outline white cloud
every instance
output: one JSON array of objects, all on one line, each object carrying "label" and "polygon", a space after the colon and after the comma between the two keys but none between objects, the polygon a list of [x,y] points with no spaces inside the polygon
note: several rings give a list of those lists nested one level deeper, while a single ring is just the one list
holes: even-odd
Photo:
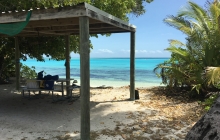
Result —
[{"label": "white cloud", "polygon": [[136,53],[148,53],[148,51],[146,50],[135,50]]},{"label": "white cloud", "polygon": [[[152,54],[157,54],[155,53],[159,54],[158,53],[160,54],[164,52],[160,50],[150,50],[152,51],[144,50],[135,50],[135,53],[139,53],[139,54],[143,53],[147,54],[145,53]],[[128,53],[130,53],[130,50],[126,50],[122,49],[121,52]]]},{"label": "white cloud", "polygon": [[154,51],[149,51],[149,53],[153,54],[157,52]]},{"label": "white cloud", "polygon": [[162,51],[158,50],[155,51],[158,53],[162,53]]},{"label": "white cloud", "polygon": [[99,49],[98,52],[107,53],[111,53],[112,55],[113,51],[106,49]]},{"label": "white cloud", "polygon": [[130,53],[130,50],[126,50],[122,49],[121,51],[125,53]]}]

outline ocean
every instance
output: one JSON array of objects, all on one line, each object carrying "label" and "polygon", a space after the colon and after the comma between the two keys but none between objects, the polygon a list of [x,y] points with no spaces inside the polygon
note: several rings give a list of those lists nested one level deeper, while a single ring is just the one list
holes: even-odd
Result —
[{"label": "ocean", "polygon": [[[130,59],[128,58],[90,58],[90,83],[91,87],[103,86],[110,86],[117,87],[126,86],[130,84]],[[145,87],[160,86],[161,84],[161,79],[157,77],[155,73],[153,71],[157,64],[161,63],[169,59],[167,58],[136,58],[135,61],[135,86],[138,87]],[[47,73],[43,75],[59,75],[59,77],[64,78],[65,78],[65,61],[58,61],[46,59],[46,61],[45,62],[41,62],[37,61],[34,59],[29,59],[26,61],[22,61],[20,62],[28,66],[34,66],[37,73],[43,70]],[[78,58],[72,58],[70,62],[71,74],[71,78],[73,78],[79,82],[76,84],[80,84],[80,59]]]}]

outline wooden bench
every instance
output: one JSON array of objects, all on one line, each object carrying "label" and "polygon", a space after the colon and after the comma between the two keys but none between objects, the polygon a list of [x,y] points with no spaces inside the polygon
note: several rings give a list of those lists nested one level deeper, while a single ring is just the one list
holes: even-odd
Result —
[{"label": "wooden bench", "polygon": [[[63,82],[67,81],[66,80],[61,78],[62,79],[56,80],[56,82],[61,82],[61,86],[60,84],[61,89],[44,89],[39,87],[40,85],[40,81],[42,80],[30,79],[29,79],[25,82],[28,83],[27,81],[29,81],[29,85],[26,84],[25,86],[21,86],[22,92],[23,97],[25,97],[24,93],[26,92],[24,91],[28,91],[28,95],[29,99],[31,96],[31,92],[33,92],[38,91],[40,96],[41,92],[41,91],[45,91],[52,92],[52,97],[54,101],[54,92],[61,92],[62,94],[62,98],[61,100],[68,98],[68,99],[77,98],[81,96],[72,96],[72,91],[80,87],[78,86],[68,86],[67,90],[69,90],[70,95],[64,95],[64,86]],[[74,80],[74,84],[75,82],[77,80]],[[54,80],[50,80],[48,81],[52,81]],[[55,82],[55,80],[53,81]]]},{"label": "wooden bench", "polygon": [[[25,97],[24,93],[26,92],[24,91],[28,91],[28,97],[30,100],[31,94],[31,92],[35,92],[35,91],[39,92],[39,96],[41,93],[41,91],[45,91],[52,92],[52,97],[53,101],[55,101],[54,96],[54,92],[61,92],[62,94],[62,90],[54,89],[48,89],[34,88],[28,88],[25,86],[21,87],[22,89],[22,93],[23,97]],[[75,87],[71,86],[68,88],[70,91],[70,96],[67,97],[71,100],[73,99],[71,98],[79,98],[80,96],[81,95],[74,96],[72,95],[72,91],[76,89],[79,89],[79,87]],[[63,95],[62,96],[63,98]]]},{"label": "wooden bench", "polygon": [[45,89],[37,88],[33,88],[21,87],[22,89],[22,93],[23,97],[25,97],[24,92],[27,91],[28,91],[28,96],[30,99],[31,91],[33,92],[36,91],[40,92],[38,93],[41,94],[41,91],[45,91],[52,92],[52,97],[54,100],[53,95],[53,93],[56,92],[62,92],[62,90],[50,89]]}]

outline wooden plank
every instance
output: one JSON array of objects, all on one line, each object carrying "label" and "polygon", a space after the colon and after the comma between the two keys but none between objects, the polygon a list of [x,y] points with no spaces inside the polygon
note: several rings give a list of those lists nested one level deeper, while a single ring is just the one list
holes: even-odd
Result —
[{"label": "wooden plank", "polygon": [[[64,25],[69,25],[78,24],[77,21],[80,16],[87,16],[91,18],[91,23],[101,22],[110,24],[117,27],[122,28],[128,31],[135,31],[136,27],[130,24],[129,23],[100,10],[97,8],[85,3],[86,4],[81,4],[76,6],[72,6],[59,8],[43,9],[36,10],[32,10],[32,13],[29,24],[27,26],[29,27],[51,25],[51,26]],[[0,23],[4,23],[19,22],[24,21],[26,20],[26,16],[28,11],[23,11],[25,12],[15,12],[0,14]]]},{"label": "wooden plank", "polygon": [[[15,36],[31,37],[42,36],[55,36],[60,35],[58,36],[63,36],[67,34],[72,35],[79,35],[79,29],[69,29],[64,30],[44,30],[40,31],[28,30],[23,30],[23,32]],[[126,30],[114,28],[108,28],[104,29],[100,28],[101,29],[96,28],[98,29],[90,29],[90,34],[112,33],[123,33],[127,32]],[[5,35],[0,34],[1,37],[7,37],[9,36]]]},{"label": "wooden plank", "polygon": [[81,132],[80,137],[81,135],[81,140],[89,140],[90,138],[90,56],[89,29],[89,21],[88,17],[80,17],[79,23],[80,25],[80,81],[81,89],[80,87],[81,101],[80,105],[81,107]]},{"label": "wooden plank", "polygon": [[[66,49],[65,47],[66,51],[66,55],[64,56],[66,56],[66,60],[65,64],[66,68],[66,79],[71,79],[70,78],[70,36],[68,35],[65,36],[66,44]],[[69,88],[70,84],[70,81],[68,80],[66,82],[67,87],[66,85],[66,92],[69,97],[70,94]]]},{"label": "wooden plank", "polygon": [[134,101],[135,99],[135,32],[131,32],[130,35],[130,43],[131,41],[130,46],[131,44],[130,49],[130,100]]},{"label": "wooden plank", "polygon": [[89,9],[87,14],[90,18],[98,20],[104,23],[107,23],[116,27],[122,28],[123,29],[127,31],[127,32],[131,31],[129,32],[134,32],[136,31],[136,27],[135,26],[130,24],[115,17],[109,14],[108,15],[110,16],[105,16],[98,12],[93,11]]},{"label": "wooden plank", "polygon": [[[65,33],[68,34],[72,34],[70,33],[77,34],[75,33],[79,34],[79,28],[75,28],[75,27],[73,28],[64,26],[64,27],[49,28],[48,26],[48,28],[44,27],[45,28],[40,28],[34,29],[36,28],[28,29],[24,29],[20,35],[21,35],[26,32],[30,32],[30,33],[32,32],[38,34],[38,33],[42,33],[47,34],[45,33],[51,34],[64,35]],[[116,28],[114,27],[103,27],[99,26],[95,27],[92,26],[90,29],[91,34],[92,32],[99,33],[99,32],[101,33],[122,32],[126,32],[125,30]]]},{"label": "wooden plank", "polygon": [[63,25],[61,26],[66,25],[64,26],[69,25],[74,25],[74,24],[78,25],[79,20],[77,16],[76,18],[73,18],[59,19],[43,20],[37,21],[30,21],[26,27],[27,28],[38,27],[40,27],[51,26],[49,27],[54,26],[59,26]]},{"label": "wooden plank", "polygon": [[[32,10],[32,14],[30,20],[31,21],[45,20],[56,19],[72,18],[75,17],[84,16],[86,15],[86,11],[85,7],[83,10],[82,6],[75,6],[71,7],[66,7],[58,8],[46,9]],[[21,22],[26,20],[26,16],[28,11],[23,11],[25,12],[16,12],[1,14],[0,17],[0,23],[20,22]]]},{"label": "wooden plank", "polygon": [[[61,31],[62,33],[66,32],[69,33],[73,32],[72,33],[78,32],[79,34],[79,26],[77,25],[69,25],[67,26],[52,26],[48,27],[50,26],[31,28],[25,28],[22,32],[22,33],[25,32],[37,32],[35,33],[42,32],[49,32],[50,35],[50,32],[54,32],[56,35],[56,32]],[[93,24],[89,26],[91,32],[92,31],[97,31],[102,33],[103,32],[107,32],[107,33],[116,31],[118,32],[122,31],[123,33],[124,29],[116,28],[114,26],[103,24]]]},{"label": "wooden plank", "polygon": [[[43,31],[48,30],[66,30],[75,29],[79,30],[79,26],[77,23],[77,25],[71,24],[73,25],[58,25],[54,26],[53,24],[47,25],[49,24],[44,24],[44,26],[36,26],[32,27],[28,26],[30,27],[25,27],[24,31],[25,30],[40,31],[45,30]],[[92,23],[94,24],[90,24],[89,27],[91,29],[102,29],[106,28],[109,29],[107,28],[112,29],[110,28],[116,29],[123,30],[125,29],[120,29],[111,25],[104,23]]]},{"label": "wooden plank", "polygon": [[[71,18],[66,18],[58,19],[42,20],[34,21],[30,21],[26,27],[26,28],[41,27],[50,26],[48,27],[57,26],[64,26],[73,25],[71,26],[75,25],[79,25],[79,18],[77,17],[73,17]],[[94,24],[101,23],[100,21],[92,19],[89,20],[90,24]]]},{"label": "wooden plank", "polygon": [[[75,35],[79,34],[79,16],[88,16],[90,25],[89,26],[90,30],[89,30],[91,34],[115,33],[126,32],[130,31],[135,32],[135,26],[132,25],[98,9],[90,5],[84,3],[79,5],[59,8],[46,9],[34,10],[32,11],[32,15],[29,23],[21,33],[15,36],[40,36],[38,35],[45,36],[64,35],[68,34],[71,35]],[[26,17],[27,11],[23,12],[15,12],[0,14],[0,23],[4,23],[15,22],[25,21]],[[0,34],[3,37],[7,37],[6,35]]]},{"label": "wooden plank", "polygon": [[49,91],[62,92],[61,90],[51,89],[52,90],[48,89],[32,88],[22,88],[23,91]]},{"label": "wooden plank", "polygon": [[29,31],[27,30],[34,31],[54,31],[52,30],[56,31],[59,30],[57,31],[61,30],[65,31],[66,30],[71,30],[72,29],[77,30],[75,29],[79,30],[79,25],[74,25],[60,26],[54,26],[50,25],[52,26],[46,26],[46,25],[43,27],[34,27],[32,28],[28,27],[30,28],[26,28],[22,31]]},{"label": "wooden plank", "polygon": [[54,31],[31,31],[27,30],[23,31],[23,32],[19,34],[19,36],[23,36],[24,34],[24,37],[26,33],[26,36],[30,35],[31,37],[31,35],[35,36],[46,35],[54,36],[55,35],[60,35],[61,36],[66,35],[66,32],[62,33],[61,33]]},{"label": "wooden plank", "polygon": [[16,90],[19,90],[20,88],[20,52],[19,48],[18,37],[15,37],[15,62],[16,60],[15,65],[16,69],[15,67],[16,75]]},{"label": "wooden plank", "polygon": [[130,24],[129,23],[118,18],[108,13],[106,13],[106,12],[99,9],[93,6],[86,3],[85,2],[85,6],[86,8],[88,13],[86,14],[90,16],[88,17],[94,17],[98,19],[100,17],[98,16],[106,17],[110,19],[115,22],[117,22],[123,24],[127,26],[130,26],[132,28],[136,28],[134,25]]}]

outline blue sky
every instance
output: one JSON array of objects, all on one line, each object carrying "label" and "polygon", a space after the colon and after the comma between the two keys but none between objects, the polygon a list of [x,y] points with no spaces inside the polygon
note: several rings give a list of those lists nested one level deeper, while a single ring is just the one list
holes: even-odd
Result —
[{"label": "blue sky", "polygon": [[[136,58],[141,57],[170,57],[170,53],[165,50],[169,45],[168,39],[176,39],[181,41],[185,44],[185,35],[181,32],[167,25],[162,20],[169,15],[176,15],[179,10],[187,5],[188,0],[153,0],[155,1],[149,4],[145,3],[146,12],[144,15],[137,17],[131,15],[129,23],[130,23],[136,26]],[[130,33],[118,33],[116,34],[112,34],[110,37],[100,36],[97,38],[90,38],[91,41],[94,47],[91,53],[90,52],[90,57],[97,57],[101,58],[110,57],[130,57]],[[190,0],[202,6],[205,6],[206,0]],[[72,57],[79,57],[75,54],[71,54]]]}]

